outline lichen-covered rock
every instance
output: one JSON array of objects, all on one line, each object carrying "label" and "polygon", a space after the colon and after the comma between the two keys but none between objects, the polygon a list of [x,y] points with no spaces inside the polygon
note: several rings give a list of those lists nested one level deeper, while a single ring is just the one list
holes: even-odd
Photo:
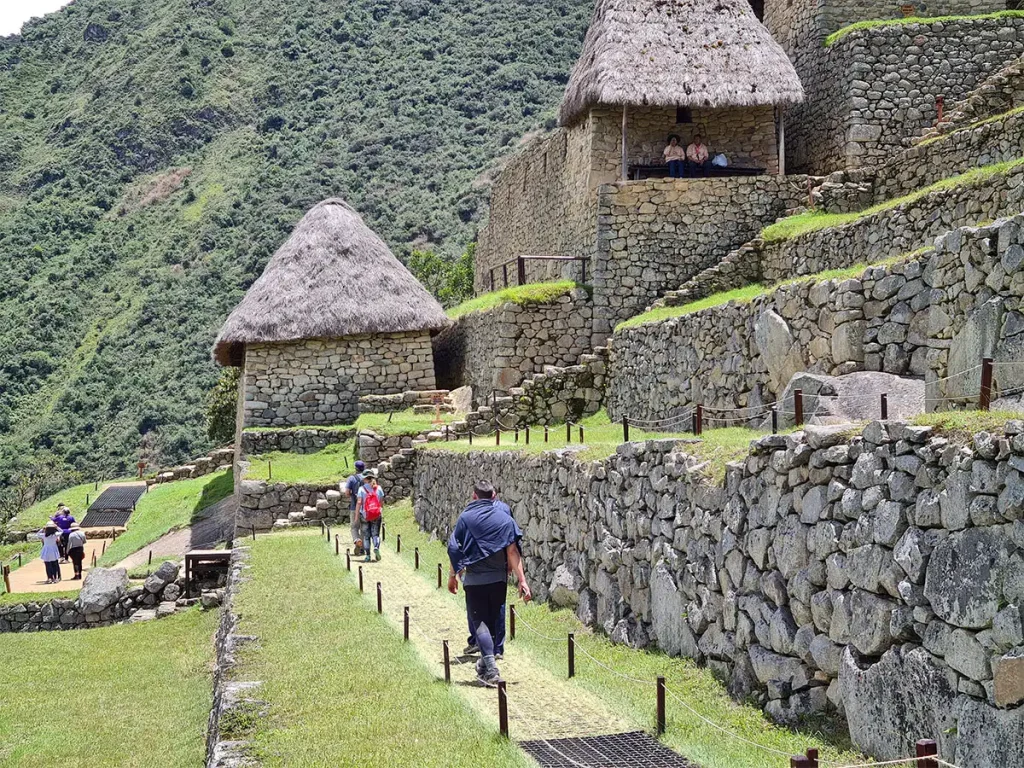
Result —
[{"label": "lichen-covered rock", "polygon": [[997,529],[973,528],[950,536],[937,545],[929,560],[925,584],[925,595],[936,614],[949,623],[964,628],[984,628],[989,626],[999,611],[1005,570],[1009,562],[1010,550],[1008,539]]},{"label": "lichen-covered rock", "polygon": [[87,616],[91,614],[100,614],[117,603],[127,591],[128,583],[127,571],[123,568],[94,568],[87,572],[80,594],[76,603],[78,610]]}]

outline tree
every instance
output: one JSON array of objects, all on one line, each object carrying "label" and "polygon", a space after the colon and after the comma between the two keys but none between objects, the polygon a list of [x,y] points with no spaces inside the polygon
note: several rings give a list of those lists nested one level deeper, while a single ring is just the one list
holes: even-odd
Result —
[{"label": "tree", "polygon": [[432,251],[413,251],[409,259],[409,268],[412,273],[438,300],[444,307],[451,307],[473,297],[473,282],[474,260],[476,244],[472,242],[459,257],[451,261]]},{"label": "tree", "polygon": [[0,542],[4,541],[11,520],[34,503],[61,489],[76,484],[82,480],[80,474],[70,469],[50,454],[42,454],[27,466],[13,473],[8,484],[0,494]]},{"label": "tree", "polygon": [[235,438],[237,402],[241,370],[235,367],[229,367],[222,370],[219,380],[208,396],[207,405],[207,433],[210,439],[221,445],[233,442]]}]

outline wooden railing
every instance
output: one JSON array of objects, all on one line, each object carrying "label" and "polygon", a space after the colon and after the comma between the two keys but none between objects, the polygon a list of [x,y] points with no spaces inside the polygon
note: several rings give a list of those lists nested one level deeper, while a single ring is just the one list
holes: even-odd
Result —
[{"label": "wooden railing", "polygon": [[[526,266],[528,261],[563,262],[579,262],[581,266],[581,283],[586,285],[587,277],[587,269],[588,257],[571,257],[523,255],[514,259],[489,269],[488,275],[489,279],[489,290],[492,292],[501,288],[506,288],[510,287],[509,275],[510,267],[515,267],[515,285],[521,286],[527,284]],[[501,275],[500,281],[495,277],[499,270]]]}]

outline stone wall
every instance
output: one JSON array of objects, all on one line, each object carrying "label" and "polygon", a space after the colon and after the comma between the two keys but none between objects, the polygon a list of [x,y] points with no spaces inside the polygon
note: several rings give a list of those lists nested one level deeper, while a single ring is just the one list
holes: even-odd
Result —
[{"label": "stone wall", "polygon": [[980,122],[998,115],[1003,115],[1009,111],[1024,105],[1024,59],[1017,59],[991,75],[984,81],[965,99],[957,104],[954,109],[944,112],[943,120],[930,130],[924,132],[923,139],[931,138],[973,126]]},{"label": "stone wall", "polygon": [[300,454],[309,454],[319,452],[328,446],[352,440],[355,436],[355,429],[329,429],[303,428],[297,429],[250,430],[243,431],[241,437],[242,455],[247,457],[263,455],[274,452],[284,452]]},{"label": "stone wall", "polygon": [[697,403],[713,409],[750,408],[750,414],[779,399],[792,375],[804,371],[839,375],[861,370],[926,377],[930,410],[976,403],[980,387],[980,361],[987,355],[997,360],[996,395],[1024,386],[1024,365],[1011,364],[1024,358],[1024,315],[1020,315],[1024,277],[1018,266],[1024,262],[1024,216],[983,227],[953,231],[937,241],[935,249],[892,265],[867,268],[858,278],[786,284],[748,303],[731,303],[671,319],[620,331],[613,340],[606,402],[612,418],[662,420],[684,412]]},{"label": "stone wall", "polygon": [[[560,129],[528,145],[508,161],[492,187],[489,220],[480,232],[475,257],[474,289],[478,294],[492,290],[489,271],[522,255],[590,257],[594,248],[595,216],[594,183],[591,178],[591,123],[587,120],[571,129]],[[529,264],[529,282],[540,282],[563,274],[563,266],[536,262]],[[580,280],[579,265],[564,266],[565,277]],[[509,270],[510,284],[515,284],[516,269],[514,264]],[[499,268],[495,278],[497,288],[504,287]]]},{"label": "stone wall", "polygon": [[369,335],[323,340],[307,340],[291,344],[260,344],[247,346],[244,376],[244,427],[288,427],[300,425],[332,425],[353,423],[359,415],[359,397],[370,394],[396,394],[411,390],[433,390],[435,385],[430,334],[424,331],[398,334]]},{"label": "stone wall", "polygon": [[162,471],[155,475],[146,479],[147,485],[161,484],[178,480],[200,477],[214,472],[220,469],[231,465],[234,458],[234,447],[215,449],[205,456],[196,459],[185,465]]},{"label": "stone wall", "polygon": [[563,367],[575,364],[591,346],[593,308],[587,290],[575,289],[548,303],[517,304],[509,302],[491,310],[463,315],[434,339],[434,357],[439,379],[452,389],[469,385],[477,402],[486,401],[494,391],[505,392],[520,383],[527,374],[543,372],[549,366]]},{"label": "stone wall", "polygon": [[575,608],[579,618],[636,648],[656,643],[663,651],[696,659],[714,670],[737,698],[754,697],[774,719],[789,723],[833,707],[845,714],[855,746],[881,759],[912,755],[915,738],[936,738],[942,755],[963,768],[1024,767],[1024,580],[1024,483],[1017,468],[1024,462],[1024,422],[1009,423],[1004,434],[979,434],[964,448],[924,427],[876,422],[852,440],[843,429],[819,429],[756,440],[747,459],[729,466],[723,487],[709,484],[683,446],[668,440],[625,445],[607,461],[579,463],[567,451],[539,456],[429,451],[418,456],[415,484],[415,515],[422,528],[447,537],[475,479],[492,479],[523,529],[526,572],[537,597]]},{"label": "stone wall", "polygon": [[603,186],[599,192],[599,218],[598,250],[594,265],[594,347],[602,344],[618,323],[640,312],[667,291],[675,289],[700,272],[716,264],[733,249],[752,239],[766,226],[806,200],[806,177],[773,177],[765,176],[716,179],[668,179]]}]

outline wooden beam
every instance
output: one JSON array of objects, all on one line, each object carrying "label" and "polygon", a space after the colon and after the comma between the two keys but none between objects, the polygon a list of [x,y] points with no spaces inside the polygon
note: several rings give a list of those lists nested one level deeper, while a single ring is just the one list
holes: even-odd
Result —
[{"label": "wooden beam", "polygon": [[785,134],[785,111],[784,107],[777,107],[778,119],[778,136],[779,168],[779,176],[786,176],[786,157]]},{"label": "wooden beam", "polygon": [[627,125],[628,113],[628,107],[624,103],[622,114],[622,125],[621,130],[622,146],[621,169],[621,181],[628,181],[628,129]]}]

